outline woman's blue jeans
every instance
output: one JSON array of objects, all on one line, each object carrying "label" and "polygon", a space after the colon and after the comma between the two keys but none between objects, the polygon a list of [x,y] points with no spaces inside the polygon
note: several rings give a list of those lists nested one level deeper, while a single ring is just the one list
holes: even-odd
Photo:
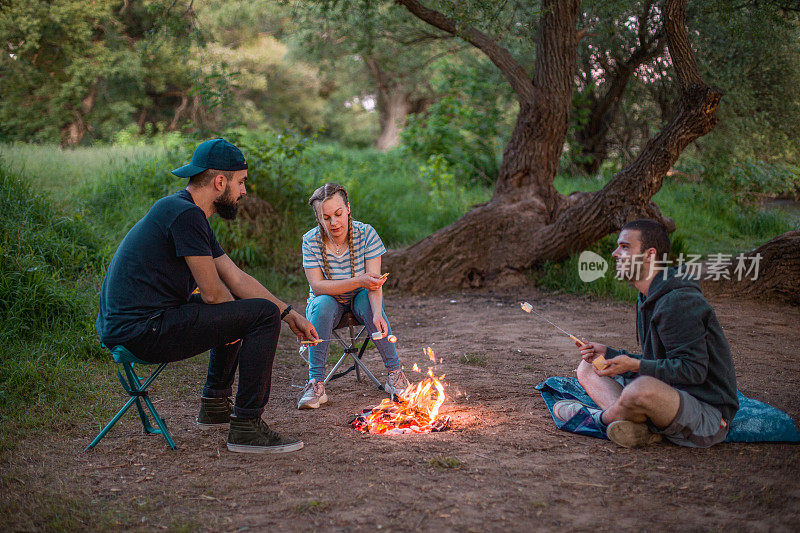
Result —
[{"label": "woman's blue jeans", "polygon": [[[333,329],[338,323],[348,307],[329,295],[320,295],[314,297],[307,306],[305,314],[316,330],[320,339],[331,339],[333,335]],[[373,316],[367,290],[362,288],[353,298],[349,307],[358,321],[364,324],[369,335],[377,331],[373,321]],[[317,345],[309,348],[309,378],[322,382],[325,378],[325,367],[330,345],[329,340],[324,340]],[[373,341],[381,356],[388,372],[400,369],[399,357],[394,343],[388,342],[388,335],[382,339]],[[384,310],[383,318],[389,323]],[[391,334],[391,325],[388,332]]]}]

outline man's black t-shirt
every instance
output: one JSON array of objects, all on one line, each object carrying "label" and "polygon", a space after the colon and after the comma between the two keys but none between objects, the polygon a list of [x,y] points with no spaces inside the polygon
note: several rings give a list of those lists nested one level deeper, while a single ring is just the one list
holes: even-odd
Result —
[{"label": "man's black t-shirt", "polygon": [[156,201],[150,210],[125,236],[110,263],[102,286],[96,328],[102,342],[108,346],[125,343],[144,332],[147,319],[163,310],[185,304],[196,285],[184,256],[204,256],[221,257],[224,252],[217,241],[202,209],[196,205],[187,189]]}]

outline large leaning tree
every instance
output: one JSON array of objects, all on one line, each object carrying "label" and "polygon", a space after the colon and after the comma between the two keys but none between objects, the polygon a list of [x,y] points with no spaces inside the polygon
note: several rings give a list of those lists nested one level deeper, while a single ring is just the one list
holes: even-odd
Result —
[{"label": "large leaning tree", "polygon": [[686,0],[665,0],[662,19],[670,58],[681,90],[671,119],[644,145],[637,157],[597,192],[579,192],[564,196],[555,190],[554,179],[565,142],[576,76],[578,42],[591,28],[579,28],[580,0],[542,0],[540,21],[535,31],[535,61],[531,73],[494,37],[458,18],[418,0],[398,0],[412,15],[441,30],[457,36],[479,49],[493,62],[511,86],[519,102],[519,115],[505,150],[492,200],[474,208],[457,221],[409,247],[391,251],[384,257],[395,287],[418,292],[503,284],[520,280],[526,270],[547,260],[560,260],[617,230],[628,220],[645,217],[659,220],[673,230],[673,220],[664,217],[651,199],[660,188],[667,172],[688,145],[714,128],[721,92],[702,80],[689,40],[685,19]]}]

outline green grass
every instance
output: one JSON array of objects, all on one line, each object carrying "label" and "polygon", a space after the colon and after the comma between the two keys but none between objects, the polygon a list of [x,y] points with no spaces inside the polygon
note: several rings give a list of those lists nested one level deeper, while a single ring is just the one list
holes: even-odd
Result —
[{"label": "green grass", "polygon": [[439,470],[456,470],[461,469],[463,465],[462,462],[455,458],[447,456],[443,456],[439,455],[433,457],[428,460],[428,464],[433,467]]},{"label": "green grass", "polygon": [[330,505],[328,502],[315,500],[310,500],[310,501],[297,504],[293,509],[294,513],[300,515],[311,515],[325,511],[329,509]]},{"label": "green grass", "polygon": [[[0,167],[0,248],[5,259],[0,264],[0,424],[3,428],[0,438],[0,450],[14,448],[16,432],[53,429],[72,422],[77,417],[102,414],[107,403],[102,395],[92,395],[93,391],[109,374],[98,370],[98,360],[103,356],[94,331],[97,285],[102,269],[101,242],[85,225],[61,213],[46,199],[35,194],[27,184]],[[94,374],[100,377],[92,383],[84,377]]]},{"label": "green grass", "polygon": [[102,182],[103,178],[110,172],[126,166],[137,166],[143,162],[153,159],[160,159],[165,155],[166,149],[158,146],[139,147],[135,146],[109,146],[98,148],[86,147],[64,150],[54,145],[18,144],[0,144],[0,160],[5,168],[13,174],[24,176],[33,190],[58,197],[59,203],[79,198],[77,192],[87,183]]},{"label": "green grass", "polygon": [[487,358],[485,354],[469,352],[462,355],[459,359],[459,363],[474,366],[484,367],[487,363]]}]

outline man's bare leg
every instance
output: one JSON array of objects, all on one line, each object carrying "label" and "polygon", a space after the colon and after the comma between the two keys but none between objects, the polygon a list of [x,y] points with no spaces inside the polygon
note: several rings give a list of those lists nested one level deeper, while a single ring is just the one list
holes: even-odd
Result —
[{"label": "man's bare leg", "polygon": [[596,404],[602,409],[607,409],[613,405],[620,397],[623,391],[623,386],[609,377],[599,376],[594,372],[594,367],[591,363],[581,360],[577,372],[578,379],[583,388]]},{"label": "man's bare leg", "polygon": [[655,378],[647,376],[641,376],[625,387],[619,397],[611,406],[606,408],[602,416],[603,423],[607,425],[618,420],[626,420],[634,422],[643,423],[649,418],[658,428],[666,428],[676,418],[680,404],[680,396],[677,390],[663,382]]}]

